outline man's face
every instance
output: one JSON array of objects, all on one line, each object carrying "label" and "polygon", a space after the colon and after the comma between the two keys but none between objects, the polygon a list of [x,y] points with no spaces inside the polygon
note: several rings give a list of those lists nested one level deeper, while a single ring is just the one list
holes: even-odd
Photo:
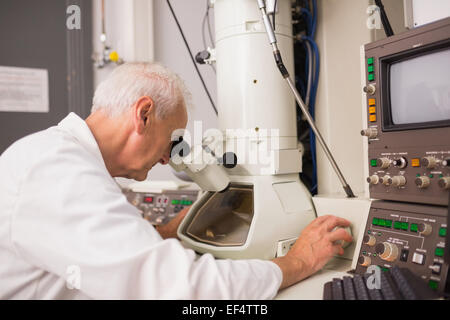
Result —
[{"label": "man's face", "polygon": [[129,151],[125,165],[127,169],[126,177],[141,181],[145,180],[149,171],[158,163],[165,164],[169,162],[172,143],[171,138],[172,132],[178,129],[185,129],[187,121],[187,115],[184,108],[179,108],[179,111],[167,116],[165,119],[158,119],[152,112],[146,120],[139,120],[145,122],[144,129],[140,135],[134,132],[130,138],[132,147]]}]

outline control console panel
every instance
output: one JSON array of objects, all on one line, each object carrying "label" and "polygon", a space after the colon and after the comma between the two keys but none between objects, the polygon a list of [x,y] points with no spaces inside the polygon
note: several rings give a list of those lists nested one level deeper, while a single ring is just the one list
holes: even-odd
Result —
[{"label": "control console panel", "polygon": [[197,199],[199,195],[199,190],[162,190],[159,192],[137,192],[130,189],[123,189],[123,192],[126,196],[128,201],[142,212],[143,218],[144,218],[154,225],[163,225],[167,223],[179,213],[184,208],[193,204]]},{"label": "control console panel", "polygon": [[447,207],[413,204],[378,200],[372,203],[360,251],[356,273],[363,274],[370,265],[376,265],[386,270],[395,266],[408,268],[415,274],[423,278],[431,288],[440,292],[444,291],[448,269],[448,265],[444,261],[446,236],[448,228],[446,219]]}]

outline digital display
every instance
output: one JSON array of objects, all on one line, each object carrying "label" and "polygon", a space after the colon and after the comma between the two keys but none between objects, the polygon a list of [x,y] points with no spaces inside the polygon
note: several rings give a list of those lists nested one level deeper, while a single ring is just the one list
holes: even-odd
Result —
[{"label": "digital display", "polygon": [[145,196],[143,200],[144,203],[153,203],[153,197],[147,196]]},{"label": "digital display", "polygon": [[450,48],[445,50],[419,56],[406,60],[394,63],[390,67],[390,106],[393,125],[401,125],[450,120]]}]

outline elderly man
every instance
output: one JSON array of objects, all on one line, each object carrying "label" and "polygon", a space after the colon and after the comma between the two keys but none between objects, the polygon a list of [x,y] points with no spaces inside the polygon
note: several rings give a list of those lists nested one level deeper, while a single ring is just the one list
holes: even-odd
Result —
[{"label": "elderly man", "polygon": [[122,177],[144,180],[149,170],[157,163],[168,164],[172,130],[186,127],[187,117],[184,85],[178,77],[160,65],[147,63],[133,63],[120,66],[97,89],[94,97],[92,114],[84,121],[72,112],[56,126],[20,139],[0,156],[0,298],[5,299],[135,299],[272,299],[278,290],[306,278],[321,268],[334,255],[343,253],[342,246],[335,244],[337,240],[351,241],[351,237],[342,228],[332,231],[337,226],[349,226],[349,221],[330,216],[318,218],[307,227],[287,255],[270,261],[254,260],[215,260],[209,253],[199,257],[191,250],[185,249],[175,237],[177,227],[186,212],[182,212],[171,223],[157,230],[141,217],[137,209],[128,203],[113,177]]}]

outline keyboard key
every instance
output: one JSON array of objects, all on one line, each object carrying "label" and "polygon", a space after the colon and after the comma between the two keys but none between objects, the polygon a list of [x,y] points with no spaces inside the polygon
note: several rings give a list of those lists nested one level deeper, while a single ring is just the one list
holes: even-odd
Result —
[{"label": "keyboard key", "polygon": [[340,279],[336,278],[334,278],[332,284],[332,290],[333,300],[344,300],[343,287],[342,282]]},{"label": "keyboard key", "polygon": [[366,287],[365,282],[362,276],[358,274],[357,274],[355,275],[354,276],[353,281],[356,293],[357,299],[360,300],[370,300]]}]

